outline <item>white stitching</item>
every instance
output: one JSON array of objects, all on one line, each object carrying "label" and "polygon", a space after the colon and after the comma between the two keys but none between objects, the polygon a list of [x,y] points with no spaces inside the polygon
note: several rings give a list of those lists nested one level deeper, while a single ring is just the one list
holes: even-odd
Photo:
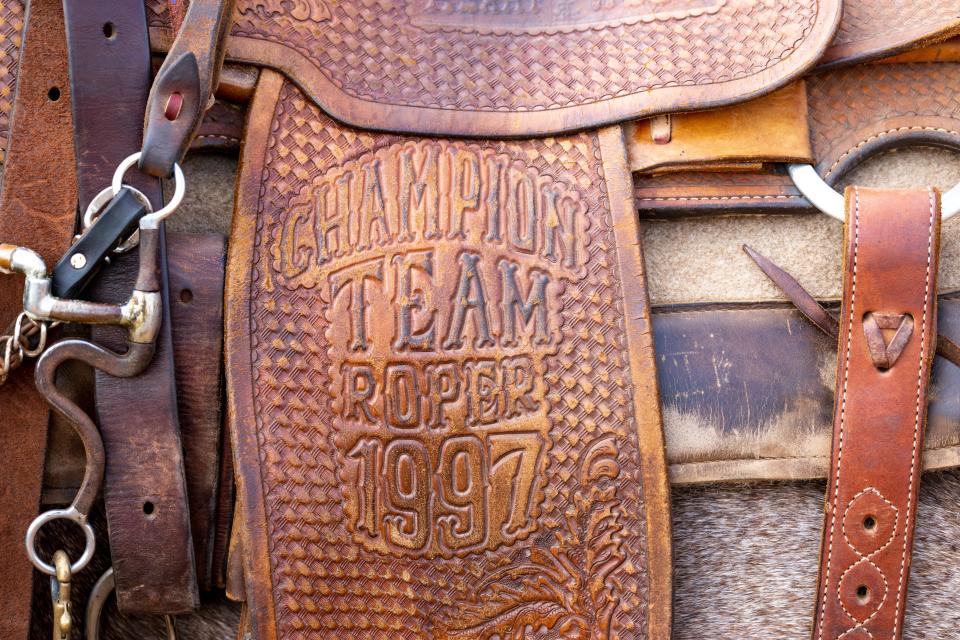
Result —
[{"label": "white stitching", "polygon": [[754,195],[752,196],[742,195],[736,196],[697,196],[659,197],[648,197],[638,198],[635,200],[644,202],[653,201],[721,201],[744,200],[761,200],[784,199],[798,199],[802,196],[794,195]]},{"label": "white stitching", "polygon": [[[837,598],[845,614],[855,623],[854,627],[844,632],[840,637],[860,628],[869,634],[870,632],[863,627],[878,614],[881,610],[889,592],[889,584],[883,571],[870,559],[861,557],[861,559],[847,567],[838,579],[837,590]],[[840,592],[844,577],[855,567],[862,562],[866,562],[875,568],[882,578],[884,585],[884,592],[883,597],[875,610],[862,621],[858,620],[846,607]]]},{"label": "white stitching", "polygon": [[[847,504],[844,515],[841,519],[841,528],[844,539],[847,544],[859,558],[870,558],[882,551],[894,540],[899,523],[899,510],[893,503],[888,500],[874,487],[867,487],[854,496]],[[852,543],[847,535],[845,526],[846,515],[849,511],[851,504],[866,493],[873,493],[892,508],[895,516],[894,526],[891,531],[890,537],[880,546],[870,553],[865,555]]]},{"label": "white stitching", "polygon": [[840,640],[849,634],[857,630],[861,631],[866,634],[869,638],[873,639],[874,637],[872,633],[867,629],[863,627],[855,627],[843,632],[839,637],[838,635],[838,640]]},{"label": "white stitching", "polygon": [[233,142],[238,142],[241,140],[235,136],[231,136],[219,134],[202,134],[195,137],[201,139],[207,138],[220,139]]},{"label": "white stitching", "polygon": [[854,186],[855,205],[854,216],[853,265],[850,308],[848,323],[848,332],[846,344],[844,351],[844,376],[841,400],[839,437],[837,460],[837,471],[834,486],[830,517],[830,530],[828,540],[828,552],[827,563],[822,590],[822,605],[819,610],[818,633],[818,640],[822,640],[823,634],[823,624],[832,565],[832,556],[834,533],[837,515],[837,507],[841,470],[843,439],[846,414],[846,403],[849,375],[849,362],[851,349],[857,275],[857,262],[859,246],[859,210],[860,206],[859,189]]},{"label": "white stitching", "polygon": [[830,176],[842,161],[846,157],[867,144],[884,136],[903,131],[933,131],[955,135],[960,135],[960,131],[956,131],[943,128],[927,126],[918,126],[906,126],[889,129],[869,137],[863,140],[839,156],[824,175],[825,179]]},{"label": "white stitching", "polygon": [[926,323],[930,293],[930,286],[934,229],[935,225],[935,209],[936,199],[932,189],[928,189],[930,212],[928,231],[928,250],[925,281],[925,287],[919,362],[915,408],[915,419],[911,465],[907,498],[908,498],[905,521],[904,538],[899,576],[893,632],[893,637],[897,637],[898,627],[901,609],[903,602],[903,587],[907,553],[907,532],[910,525],[910,517],[912,505],[912,495],[919,457],[917,454],[920,429],[921,405],[921,393],[923,385],[924,368],[924,362],[926,355],[927,340]]}]

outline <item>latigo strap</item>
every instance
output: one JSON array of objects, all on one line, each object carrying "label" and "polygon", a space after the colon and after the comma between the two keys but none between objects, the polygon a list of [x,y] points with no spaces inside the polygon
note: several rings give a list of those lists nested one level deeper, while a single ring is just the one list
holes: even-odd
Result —
[{"label": "latigo strap", "polygon": [[847,208],[844,291],[840,325],[832,464],[827,494],[817,603],[813,639],[896,639],[901,637],[919,485],[929,375],[936,342],[936,293],[940,222],[939,194],[934,190],[890,191],[849,188],[846,197]]},{"label": "latigo strap", "polygon": [[[177,403],[169,309],[165,237],[161,230],[159,263],[163,321],[152,361],[139,376],[120,379],[98,370],[95,375],[96,414],[106,453],[104,496],[118,606],[128,613],[178,613],[194,609],[199,603]],[[115,1],[90,7],[77,0],[65,0],[64,5],[69,48],[80,210],[84,211],[108,181],[114,168],[141,145],[141,127],[151,81],[150,51],[144,5],[138,0]],[[136,277],[138,257],[135,252],[113,257],[113,264],[101,274],[90,291],[90,299],[112,302],[124,301]],[[160,179],[132,171],[129,180],[158,209],[163,200]],[[114,327],[93,328],[92,339],[114,350],[121,350],[124,340]],[[100,33],[108,21],[116,32],[110,37],[88,37]],[[111,91],[104,91],[109,75]]]}]

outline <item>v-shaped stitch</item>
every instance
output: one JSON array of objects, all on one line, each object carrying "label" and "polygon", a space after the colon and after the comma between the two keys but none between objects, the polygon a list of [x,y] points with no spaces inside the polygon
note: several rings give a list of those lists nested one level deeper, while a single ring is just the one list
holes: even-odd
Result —
[{"label": "v-shaped stitch", "polygon": [[[871,312],[864,317],[863,329],[869,351],[874,365],[879,369],[888,369],[893,367],[912,337],[914,325],[914,320],[910,314]],[[895,330],[894,334],[888,343],[884,337],[882,330]]]}]

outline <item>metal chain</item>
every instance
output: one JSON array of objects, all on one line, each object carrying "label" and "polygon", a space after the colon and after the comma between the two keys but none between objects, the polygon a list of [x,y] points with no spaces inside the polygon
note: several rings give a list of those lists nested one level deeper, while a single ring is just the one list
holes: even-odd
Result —
[{"label": "metal chain", "polygon": [[0,348],[4,357],[0,363],[0,385],[5,383],[10,373],[19,367],[25,359],[39,356],[46,347],[48,330],[60,324],[32,320],[25,312],[21,312],[9,330],[8,334],[0,336]]}]

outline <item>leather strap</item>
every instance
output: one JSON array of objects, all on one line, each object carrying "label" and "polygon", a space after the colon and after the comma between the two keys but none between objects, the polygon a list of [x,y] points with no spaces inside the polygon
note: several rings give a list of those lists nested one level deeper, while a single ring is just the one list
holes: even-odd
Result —
[{"label": "leather strap", "polygon": [[725,107],[704,111],[663,115],[630,123],[626,126],[628,158],[632,171],[647,174],[656,174],[679,171],[759,171],[764,163],[793,162],[812,163],[814,155],[811,149],[806,88],[802,79],[765,96]]},{"label": "leather strap", "polygon": [[193,0],[183,16],[182,8],[172,14],[174,24],[181,23],[176,39],[172,45],[151,89],[144,128],[144,147],[139,166],[148,174],[161,177],[171,177],[174,164],[181,161],[200,126],[204,114],[211,105],[225,54],[225,41],[232,22],[236,0]]},{"label": "leather strap", "polygon": [[[226,251],[226,239],[218,234],[171,234],[168,248],[170,265],[180,265],[179,270],[170,269],[170,307],[172,322],[173,351],[176,368],[178,412],[184,451],[190,508],[190,517],[199,583],[202,590],[210,590],[221,572],[215,561],[215,538],[219,532],[220,482],[232,485],[231,478],[221,479],[222,414],[221,409],[223,322],[223,298]],[[232,503],[225,508],[232,509]]]},{"label": "leather strap", "polygon": [[[71,241],[75,206],[75,181],[63,19],[59,0],[33,0],[30,4],[22,48],[10,139],[0,201],[0,237],[9,242],[32,247],[51,265]],[[3,568],[0,584],[0,638],[24,640],[28,633],[33,569],[25,554],[24,539],[27,527],[38,511],[50,409],[34,388],[32,365],[23,365],[0,388],[3,425],[0,429],[0,451],[4,451],[3,480],[0,484],[0,556]],[[0,327],[6,328],[22,308],[22,278],[7,276],[0,279]]]},{"label": "leather strap", "polygon": [[877,640],[901,638],[911,555],[927,403],[927,391],[936,335],[936,282],[938,263],[940,219],[939,196],[935,190],[890,191],[848,188],[844,288],[839,343],[832,462],[821,551],[820,575],[813,639]]},{"label": "leather strap", "polygon": [[[153,362],[139,377],[120,379],[96,371],[97,416],[107,454],[104,493],[119,609],[128,613],[180,613],[197,607],[199,599],[177,407],[164,241],[161,234],[164,317]],[[108,184],[117,164],[140,147],[141,124],[151,80],[150,53],[144,3],[134,0],[92,4],[79,0],[64,0],[74,102],[75,137],[81,208]],[[127,297],[136,275],[138,257],[133,253],[117,258],[90,290],[94,300],[117,302]],[[163,198],[159,180],[130,171],[124,180],[140,189],[157,208]],[[115,328],[94,328],[94,340],[117,349],[120,345]]]}]

